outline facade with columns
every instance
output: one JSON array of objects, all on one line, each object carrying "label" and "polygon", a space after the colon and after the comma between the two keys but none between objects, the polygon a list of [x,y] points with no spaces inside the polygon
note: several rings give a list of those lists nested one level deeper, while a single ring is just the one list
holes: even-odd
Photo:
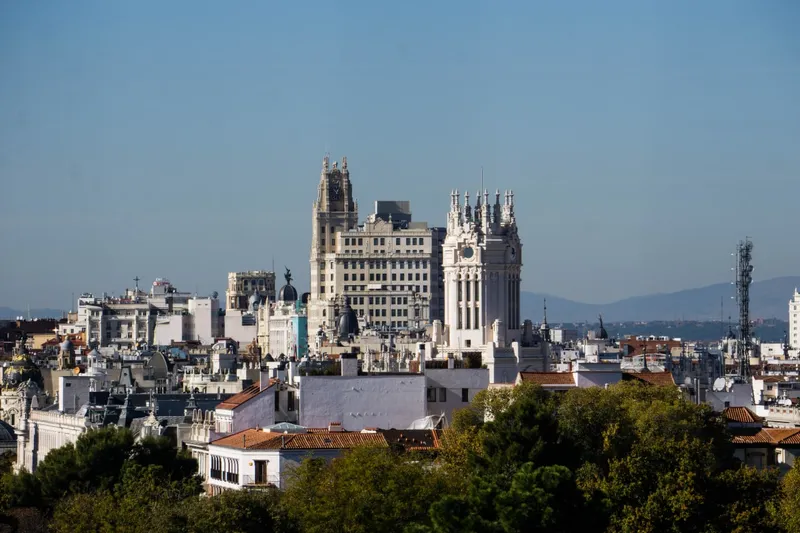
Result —
[{"label": "facade with columns", "polygon": [[444,271],[446,291],[445,321],[449,346],[463,348],[478,347],[496,339],[504,344],[520,340],[521,329],[520,310],[520,289],[522,258],[522,245],[518,235],[514,213],[513,192],[506,192],[501,205],[499,191],[495,193],[495,204],[490,206],[488,192],[478,193],[474,209],[469,203],[469,193],[464,193],[464,204],[460,205],[458,191],[451,193],[451,205],[447,222],[447,234],[443,247]]},{"label": "facade with columns", "polygon": [[467,355],[480,355],[482,363],[489,369],[490,383],[509,383],[515,381],[518,371],[541,371],[549,369],[549,344],[534,327],[530,320],[522,321],[520,309],[522,256],[522,243],[519,236],[514,211],[514,192],[508,191],[502,195],[496,191],[493,205],[486,190],[478,192],[474,207],[470,205],[469,193],[463,194],[463,205],[458,191],[452,191],[447,223],[447,233],[443,246],[443,265],[445,285],[445,318],[443,326],[434,325],[434,338],[437,353],[449,358],[463,358]]}]

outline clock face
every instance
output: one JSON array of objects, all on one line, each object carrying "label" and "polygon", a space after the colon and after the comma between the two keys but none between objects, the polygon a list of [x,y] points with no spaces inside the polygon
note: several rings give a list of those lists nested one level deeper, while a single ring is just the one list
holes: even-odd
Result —
[{"label": "clock face", "polygon": [[462,255],[465,259],[469,259],[473,257],[474,253],[474,252],[473,248],[469,247],[465,247],[462,251]]}]

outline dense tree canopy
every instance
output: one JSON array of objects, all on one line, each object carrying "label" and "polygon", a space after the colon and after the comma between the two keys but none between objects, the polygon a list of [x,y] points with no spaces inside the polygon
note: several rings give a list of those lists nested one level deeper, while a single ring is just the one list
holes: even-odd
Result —
[{"label": "dense tree canopy", "polygon": [[385,532],[425,533],[546,531],[551,532],[800,532],[800,466],[794,467],[781,481],[774,469],[754,470],[735,461],[730,436],[720,418],[707,407],[686,402],[676,389],[625,383],[606,388],[579,389],[553,395],[529,384],[482,392],[467,409],[457,412],[436,456],[412,454],[393,449],[358,448],[334,460],[306,459],[290,474],[285,492],[228,492],[216,497],[201,497],[195,462],[163,438],[137,442],[128,431],[112,429],[89,431],[74,444],[52,451],[34,473],[4,474],[0,479],[0,506],[7,524],[36,512],[56,532],[279,532]]}]

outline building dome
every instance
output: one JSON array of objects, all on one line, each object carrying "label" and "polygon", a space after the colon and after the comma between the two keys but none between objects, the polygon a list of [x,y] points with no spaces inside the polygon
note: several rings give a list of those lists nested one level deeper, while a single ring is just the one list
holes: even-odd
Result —
[{"label": "building dome", "polygon": [[292,278],[290,270],[287,267],[284,276],[286,283],[280,290],[278,296],[278,300],[284,303],[289,303],[294,304],[298,299],[298,295],[296,290],[291,284]]},{"label": "building dome", "polygon": [[0,420],[0,451],[4,448],[10,447],[9,444],[16,442],[16,435],[13,427],[4,421]]},{"label": "building dome", "polygon": [[345,298],[345,303],[338,320],[337,331],[340,338],[348,338],[351,336],[357,336],[359,333],[358,319],[355,311],[351,308],[349,298]]},{"label": "building dome", "polygon": [[278,299],[285,303],[295,303],[298,299],[298,295],[296,290],[291,284],[286,284],[280,289]]}]

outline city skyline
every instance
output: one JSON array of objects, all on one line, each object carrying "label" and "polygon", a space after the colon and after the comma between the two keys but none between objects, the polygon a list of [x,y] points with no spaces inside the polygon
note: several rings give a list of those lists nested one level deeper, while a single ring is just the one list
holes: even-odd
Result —
[{"label": "city skyline", "polygon": [[121,293],[137,275],[148,283],[167,276],[182,291],[223,294],[228,272],[290,267],[300,291],[307,291],[312,210],[323,155],[348,156],[361,223],[375,200],[410,200],[415,220],[444,227],[451,188],[476,193],[483,170],[486,189],[514,188],[520,234],[526,249],[521,288],[591,303],[605,303],[626,297],[698,287],[732,279],[730,252],[747,235],[755,242],[756,280],[796,274],[800,248],[790,229],[795,198],[800,194],[800,155],[792,148],[800,134],[798,40],[791,33],[800,11],[794,4],[753,5],[735,2],[651,6],[616,1],[601,8],[586,2],[578,19],[568,7],[518,4],[503,10],[465,2],[456,13],[444,7],[394,9],[318,4],[311,15],[297,7],[251,5],[238,11],[202,3],[157,5],[53,5],[41,10],[15,3],[0,7],[0,172],[7,200],[0,214],[4,275],[0,277],[0,307],[62,307],[81,292]]}]

